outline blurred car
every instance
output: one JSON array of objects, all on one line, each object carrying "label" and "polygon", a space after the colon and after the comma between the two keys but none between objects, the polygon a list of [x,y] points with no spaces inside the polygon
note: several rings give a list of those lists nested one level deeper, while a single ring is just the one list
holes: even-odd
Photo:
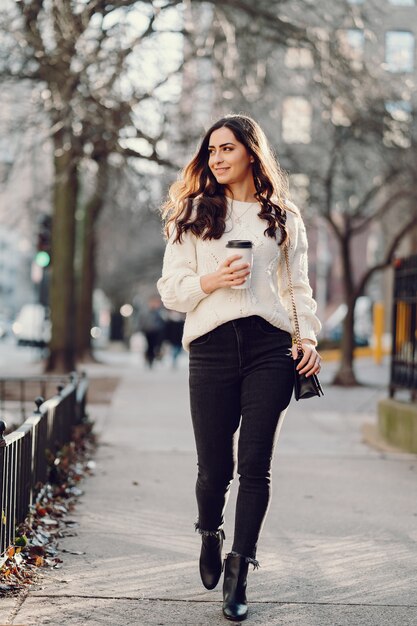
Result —
[{"label": "blurred car", "polygon": [[[362,296],[357,299],[354,315],[354,338],[356,346],[369,346],[372,336],[373,323],[372,320],[372,302],[370,298],[366,296]],[[341,304],[326,321],[323,326],[323,330],[322,334],[323,338],[336,343],[341,341],[343,333],[343,323],[347,310],[346,304]]]},{"label": "blurred car", "polygon": [[17,340],[18,345],[23,346],[30,346],[43,348],[49,343],[51,335],[51,324],[47,314],[47,310],[42,304],[26,304],[21,309],[12,327],[13,332]]}]

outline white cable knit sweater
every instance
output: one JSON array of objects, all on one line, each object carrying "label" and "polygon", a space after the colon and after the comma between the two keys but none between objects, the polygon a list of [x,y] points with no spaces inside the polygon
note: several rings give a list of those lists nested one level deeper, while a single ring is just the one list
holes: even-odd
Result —
[{"label": "white cable knit sweater", "polygon": [[[233,205],[228,199],[229,209],[225,232],[219,240],[202,240],[189,232],[184,235],[181,243],[172,243],[176,233],[171,234],[165,250],[162,275],[157,284],[162,301],[166,308],[186,313],[183,340],[184,349],[188,350],[191,341],[230,320],[253,315],[258,315],[277,327],[293,334],[291,297],[289,291],[284,255],[276,240],[263,234],[268,222],[258,217],[259,205],[234,200]],[[315,341],[321,325],[315,314],[316,305],[308,279],[307,238],[304,224],[297,208],[294,204],[287,202],[288,206],[296,212],[287,212],[287,229],[290,237],[289,256],[301,337]],[[248,239],[252,241],[254,258],[250,288],[237,290],[229,288],[221,288],[208,295],[201,289],[200,276],[216,271],[220,263],[236,252],[225,248],[228,241],[233,239]],[[242,220],[240,224],[235,221],[240,215]]]}]

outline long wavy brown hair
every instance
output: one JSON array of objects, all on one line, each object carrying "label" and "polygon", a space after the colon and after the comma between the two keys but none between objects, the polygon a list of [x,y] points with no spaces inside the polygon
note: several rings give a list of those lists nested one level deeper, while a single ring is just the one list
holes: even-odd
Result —
[{"label": "long wavy brown hair", "polygon": [[280,245],[287,240],[286,221],[286,211],[289,210],[284,200],[288,197],[288,179],[274,155],[265,134],[257,122],[248,116],[239,114],[231,114],[220,119],[208,129],[195,155],[180,174],[179,179],[169,188],[169,196],[162,209],[162,214],[165,221],[165,235],[168,237],[174,227],[176,231],[175,241],[181,242],[183,234],[190,230],[195,236],[205,239],[219,239],[225,231],[227,204],[225,193],[225,186],[218,183],[208,165],[210,136],[215,130],[225,127],[231,130],[238,141],[244,145],[249,155],[254,158],[252,169],[256,192],[255,197],[262,206],[258,216],[267,222],[264,234],[275,238],[278,228],[281,234]]}]

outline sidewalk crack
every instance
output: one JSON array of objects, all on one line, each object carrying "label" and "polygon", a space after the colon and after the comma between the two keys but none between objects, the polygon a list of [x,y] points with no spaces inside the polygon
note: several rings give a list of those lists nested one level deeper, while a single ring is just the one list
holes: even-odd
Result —
[{"label": "sidewalk crack", "polygon": [[14,606],[11,610],[4,625],[7,626],[12,625],[20,610],[23,604],[29,595],[30,589],[29,587],[25,587],[16,597],[16,601]]}]

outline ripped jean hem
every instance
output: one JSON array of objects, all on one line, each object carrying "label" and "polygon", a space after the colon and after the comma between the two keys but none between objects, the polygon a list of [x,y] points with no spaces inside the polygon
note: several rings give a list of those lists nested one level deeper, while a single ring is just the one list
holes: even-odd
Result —
[{"label": "ripped jean hem", "polygon": [[252,557],[249,557],[233,551],[229,553],[225,556],[226,560],[228,556],[238,556],[245,559],[245,562],[249,564],[253,565],[253,569],[255,570],[260,568],[260,564],[259,561]]},{"label": "ripped jean hem", "polygon": [[199,524],[198,520],[194,525],[195,531],[199,533],[200,535],[205,536],[222,536],[223,539],[225,539],[225,534],[222,527],[220,527],[216,530],[215,531],[202,529],[199,525]]}]

